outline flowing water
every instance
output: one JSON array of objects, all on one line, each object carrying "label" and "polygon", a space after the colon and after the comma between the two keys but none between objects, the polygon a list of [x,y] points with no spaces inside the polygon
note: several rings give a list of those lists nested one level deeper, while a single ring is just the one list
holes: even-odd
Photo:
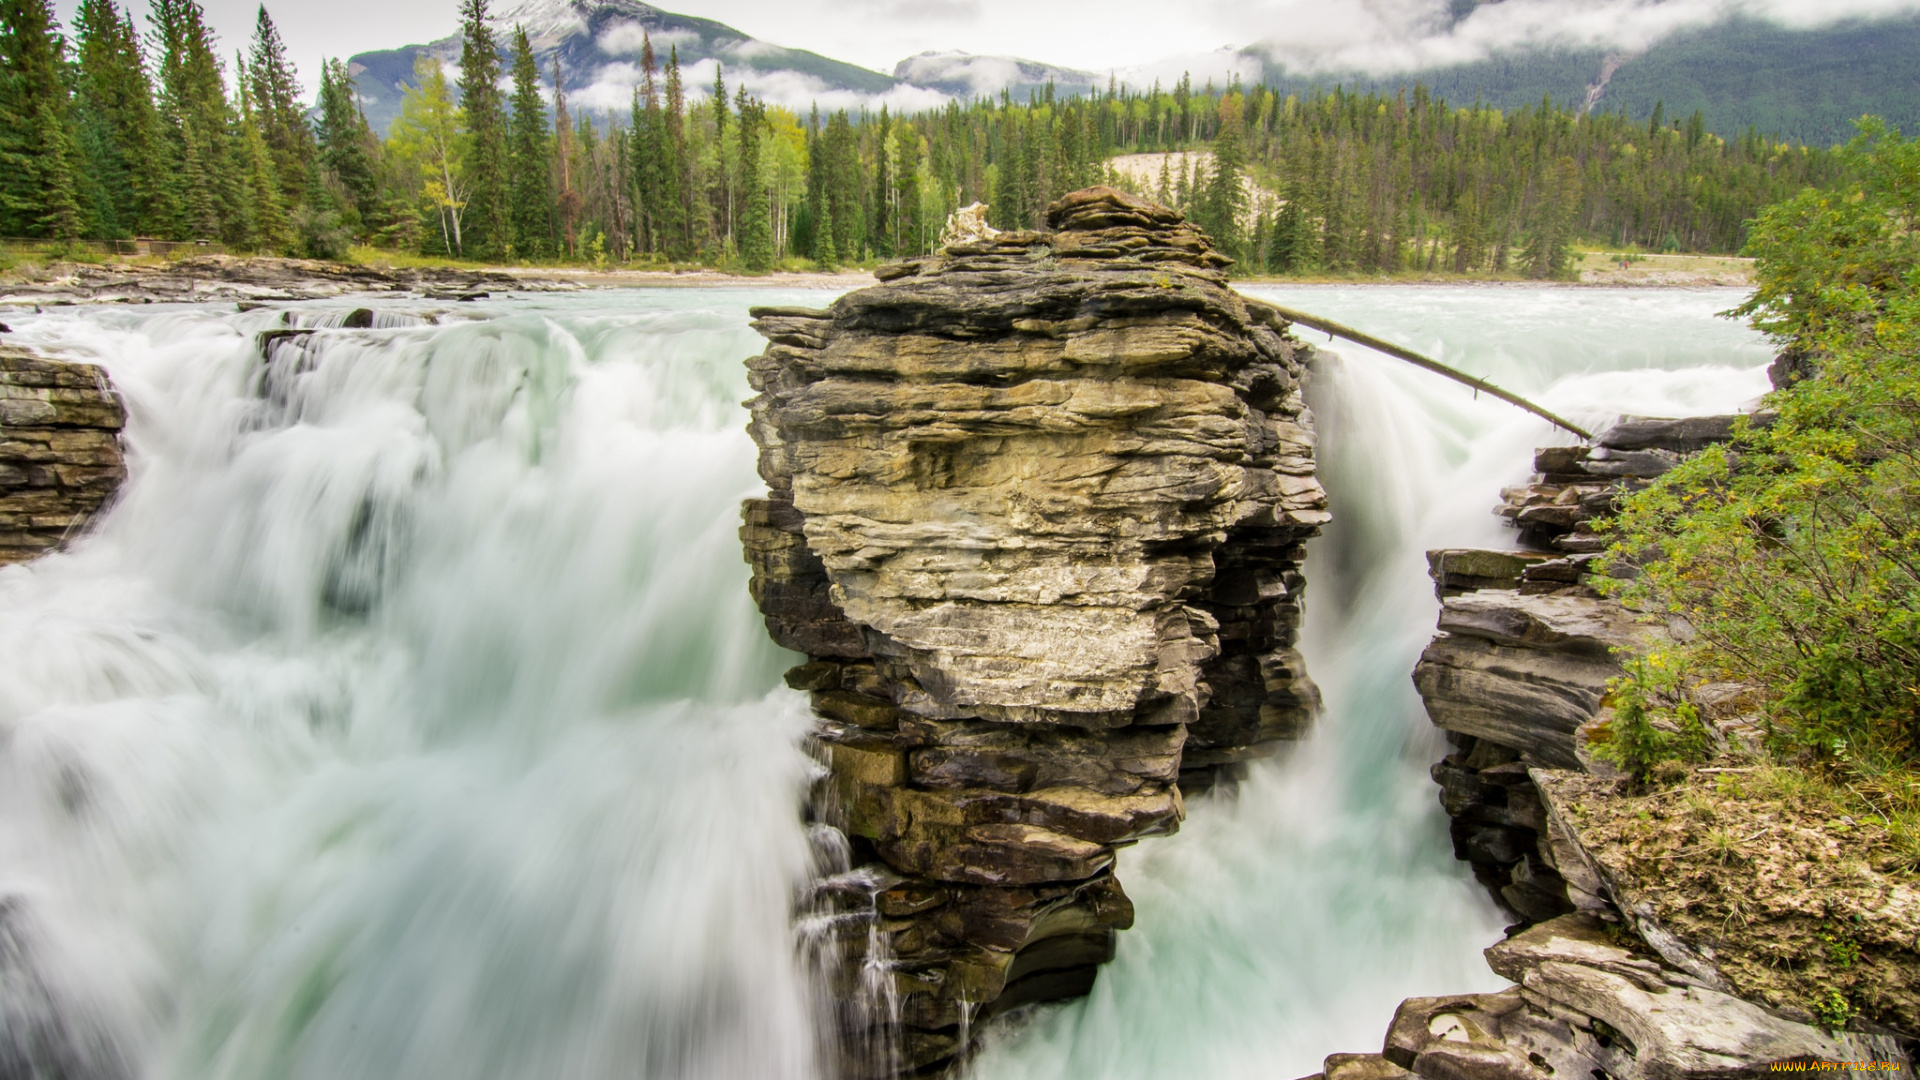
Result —
[{"label": "flowing water", "polygon": [[[69,553],[0,572],[0,1075],[82,1080],[776,1078],[813,1076],[821,1011],[796,956],[791,916],[814,859],[798,811],[811,769],[798,744],[808,718],[750,604],[735,533],[738,501],[759,488],[742,412],[749,304],[825,302],[821,294],[686,288],[463,304],[426,326],[421,305],[382,304],[373,330],[330,329],[260,361],[253,335],[279,325],[277,313],[182,307],[8,313],[12,341],[104,363],[128,399],[131,480],[117,507]],[[1451,854],[1425,766],[1441,752],[1406,678],[1435,614],[1421,549],[1505,540],[1487,508],[1551,432],[1541,421],[1356,348],[1323,357],[1311,384],[1336,522],[1311,555],[1307,653],[1329,703],[1316,735],[1225,798],[1197,799],[1183,833],[1124,852],[1119,870],[1140,914],[1092,995],[994,1037],[975,1077],[1290,1077],[1314,1071],[1328,1051],[1374,1048],[1400,997],[1497,986],[1477,956],[1501,921]],[[1275,297],[1402,341],[1594,424],[1621,410],[1670,414],[1727,410],[1764,390],[1765,348],[1738,326],[1711,318],[1731,293],[1396,288],[1280,290]],[[344,305],[294,305],[307,325],[338,326]]]}]

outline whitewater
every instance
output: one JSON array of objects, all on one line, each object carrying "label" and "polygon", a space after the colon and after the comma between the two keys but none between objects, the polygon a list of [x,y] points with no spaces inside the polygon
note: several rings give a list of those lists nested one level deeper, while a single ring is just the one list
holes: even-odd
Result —
[{"label": "whitewater", "polygon": [[[707,288],[536,295],[444,308],[381,300],[372,330],[338,326],[351,303],[285,305],[317,333],[261,356],[255,335],[280,326],[280,311],[178,306],[8,312],[9,342],[104,365],[127,400],[129,481],[117,505],[66,553],[0,571],[0,1075],[94,1078],[802,1078],[816,1076],[824,1014],[792,930],[796,907],[819,863],[800,813],[815,768],[802,750],[808,712],[752,607],[736,534],[739,500],[761,491],[743,410],[749,305],[827,303],[822,291]],[[1540,420],[1384,357],[1322,338],[1309,384],[1335,522],[1310,550],[1306,655],[1328,703],[1313,736],[1227,794],[1194,800],[1182,833],[1124,851],[1117,870],[1139,913],[1090,997],[998,1026],[971,1077],[1296,1077],[1333,1051],[1373,1049],[1401,997],[1498,987],[1479,957],[1503,920],[1452,853],[1427,766],[1444,752],[1407,680],[1436,612],[1422,550],[1511,541],[1489,512],[1501,485],[1524,479],[1532,447],[1565,440]],[[1731,410],[1764,391],[1765,343],[1716,313],[1738,301],[1732,291],[1302,287],[1246,290],[1371,331],[1482,376],[1590,427],[1623,412],[1678,416]]]}]

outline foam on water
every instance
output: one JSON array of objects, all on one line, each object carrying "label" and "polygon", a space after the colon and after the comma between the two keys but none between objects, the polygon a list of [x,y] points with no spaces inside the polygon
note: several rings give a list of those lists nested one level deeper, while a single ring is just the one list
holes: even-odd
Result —
[{"label": "foam on water", "polygon": [[121,503],[73,553],[0,572],[0,892],[19,956],[0,959],[7,1038],[21,1055],[68,1059],[70,1077],[800,1077],[813,1073],[813,1014],[788,919],[810,855],[798,813],[807,776],[804,703],[777,682],[788,656],[770,644],[748,596],[737,538],[738,501],[759,487],[737,403],[749,394],[740,360],[758,348],[744,309],[768,296],[672,294],[502,303],[487,322],[325,333],[260,361],[251,336],[279,318],[190,309],[12,317],[18,341],[103,361],[129,399],[131,480]]},{"label": "foam on water", "polygon": [[[260,360],[252,335],[284,325],[277,313],[178,308],[8,313],[14,341],[105,363],[128,399],[131,480],[119,504],[72,552],[0,572],[0,1075],[200,1078],[782,1078],[814,1075],[818,1017],[790,923],[812,857],[798,811],[811,768],[797,745],[808,719],[748,598],[736,534],[738,499],[759,489],[741,410],[750,303],[823,303],[823,295],[683,289],[463,304],[440,325],[416,325],[425,307],[381,303],[374,330],[338,329],[346,305],[302,305],[296,325],[324,328]],[[1406,678],[1435,614],[1421,549],[1505,539],[1486,509],[1551,431],[1525,414],[1354,348],[1311,379],[1336,522],[1312,555],[1306,651],[1329,702],[1316,736],[1225,799],[1200,800],[1181,835],[1124,852],[1120,872],[1140,914],[1089,1000],[1042,1011],[978,1060],[979,1077],[1300,1076],[1331,1050],[1372,1048],[1401,996],[1495,986],[1477,955],[1500,921],[1451,854],[1425,767],[1440,753]],[[1428,351],[1589,423],[1621,410],[1674,414],[1728,409],[1760,393],[1765,350],[1739,327],[1709,318],[1730,293],[1333,288],[1274,296]]]}]

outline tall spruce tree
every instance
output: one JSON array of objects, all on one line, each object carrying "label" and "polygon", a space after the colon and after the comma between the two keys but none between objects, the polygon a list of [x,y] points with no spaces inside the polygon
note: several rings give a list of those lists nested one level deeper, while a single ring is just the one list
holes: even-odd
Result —
[{"label": "tall spruce tree", "polygon": [[254,120],[270,153],[282,203],[290,208],[304,200],[317,150],[313,130],[299,101],[298,75],[282,39],[264,4],[258,8],[254,38],[244,70],[249,85]]},{"label": "tall spruce tree", "polygon": [[714,149],[716,157],[711,195],[711,201],[716,237],[723,251],[733,239],[733,155],[729,153],[727,130],[730,125],[730,116],[723,67],[716,62],[715,80],[711,93],[710,102],[715,126]]},{"label": "tall spruce tree", "polygon": [[667,247],[664,145],[666,140],[665,126],[657,82],[657,57],[651,45],[650,34],[643,32],[641,83],[636,89],[632,107],[633,177],[642,232],[641,243],[643,250],[658,253]]},{"label": "tall spruce tree", "polygon": [[247,75],[248,67],[242,63],[238,75],[239,123],[239,145],[244,158],[247,199],[247,215],[252,243],[258,250],[287,255],[293,251],[294,243],[287,211],[281,192],[282,181],[274,155],[267,141],[268,124],[261,118],[262,105],[256,98],[255,87]]},{"label": "tall spruce tree", "polygon": [[231,237],[241,210],[241,178],[234,174],[236,159],[232,146],[235,129],[226,97],[221,65],[213,50],[212,35],[205,25],[204,11],[197,0],[151,0],[150,21],[158,54],[159,114],[172,159],[177,166],[170,185],[178,215],[173,231],[187,238],[206,239]]},{"label": "tall spruce tree", "polygon": [[82,0],[75,17],[76,49],[76,107],[80,115],[79,128],[86,135],[87,169],[101,193],[94,210],[111,235],[169,236],[176,216],[170,197],[171,166],[153,99],[153,90],[130,13],[123,17],[110,0]]},{"label": "tall spruce tree", "polygon": [[338,59],[323,60],[317,123],[318,159],[352,215],[358,227],[352,231],[364,236],[371,232],[378,209],[379,190],[372,137],[359,103],[353,77],[345,62]]},{"label": "tall spruce tree", "polygon": [[461,0],[462,42],[460,90],[467,128],[466,170],[470,196],[467,237],[469,249],[483,258],[504,258],[513,242],[512,193],[506,112],[499,85],[501,71],[498,46],[489,25],[488,0]]},{"label": "tall spruce tree", "polygon": [[11,234],[69,240],[78,239],[85,226],[76,175],[81,164],[70,124],[70,99],[62,73],[65,63],[63,40],[57,35],[50,0],[0,0],[0,222]]},{"label": "tall spruce tree", "polygon": [[512,74],[514,87],[509,135],[513,228],[516,255],[525,258],[543,257],[551,249],[553,198],[549,165],[551,152],[545,105],[539,88],[539,69],[523,26],[515,26]]},{"label": "tall spruce tree", "polygon": [[894,179],[893,198],[895,206],[895,253],[921,254],[925,246],[925,238],[921,235],[920,192],[920,174],[922,157],[920,136],[913,126],[903,121],[894,128]]},{"label": "tall spruce tree", "polygon": [[893,254],[893,223],[891,211],[893,196],[889,159],[892,149],[890,144],[892,124],[887,106],[883,103],[875,130],[873,157],[874,161],[874,191],[872,217],[868,232],[874,255],[885,258]]},{"label": "tall spruce tree", "polygon": [[1244,258],[1244,240],[1241,224],[1246,208],[1246,197],[1243,182],[1245,159],[1243,143],[1243,101],[1238,93],[1227,95],[1221,100],[1218,111],[1218,132],[1214,143],[1212,164],[1204,191],[1198,200],[1198,223],[1213,239],[1217,248],[1233,258]]},{"label": "tall spruce tree", "polygon": [[677,44],[670,47],[666,70],[665,129],[660,147],[661,209],[661,228],[667,239],[666,250],[672,258],[688,258],[691,254],[692,186],[685,120],[686,104]]},{"label": "tall spruce tree", "polygon": [[764,105],[747,96],[742,85],[738,99],[739,134],[738,175],[740,205],[738,246],[743,266],[751,272],[763,272],[772,268],[774,257],[770,212],[766,189],[761,179],[761,132],[764,122]]}]

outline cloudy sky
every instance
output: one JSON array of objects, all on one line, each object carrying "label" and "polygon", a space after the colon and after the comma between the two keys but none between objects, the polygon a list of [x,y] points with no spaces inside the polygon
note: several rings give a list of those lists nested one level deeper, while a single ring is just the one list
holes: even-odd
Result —
[{"label": "cloudy sky", "polygon": [[[1476,59],[1504,47],[1536,42],[1638,50],[1672,33],[1738,12],[1798,26],[1920,10],[1920,0],[1508,0],[1485,4],[1459,23],[1448,25],[1448,0],[1193,0],[1173,6],[1162,0],[844,0],[667,0],[667,9],[723,21],[754,37],[891,72],[899,60],[929,49],[1008,54],[1101,72],[1116,69],[1138,80],[1225,71],[1231,57],[1221,47],[1259,45],[1297,68],[1402,70],[1431,63]],[[305,78],[311,83],[321,58],[434,40],[450,34],[457,24],[455,0],[267,0]],[[228,55],[249,37],[258,0],[201,0]],[[61,17],[68,20],[79,0],[56,0]],[[495,10],[514,6],[515,0],[495,0]]]}]

